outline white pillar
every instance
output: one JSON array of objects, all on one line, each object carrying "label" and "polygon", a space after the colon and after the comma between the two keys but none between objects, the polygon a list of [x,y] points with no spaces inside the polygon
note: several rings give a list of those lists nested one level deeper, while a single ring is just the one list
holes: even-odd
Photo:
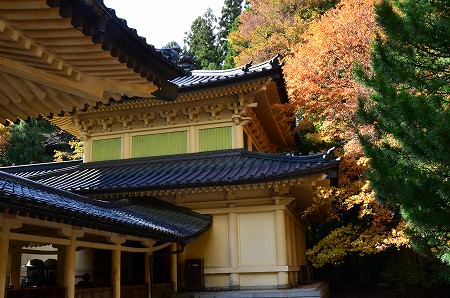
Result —
[{"label": "white pillar", "polygon": [[[297,254],[297,247],[298,245],[296,239],[296,230],[295,223],[293,219],[291,219],[290,222],[290,232],[291,244],[292,266],[298,267]],[[294,286],[298,284],[298,271],[296,270],[292,272],[293,276],[293,282]]]},{"label": "white pillar", "polygon": [[243,148],[244,148],[244,133],[243,126],[240,121],[236,123],[235,122],[234,127],[235,146],[236,149]]},{"label": "white pillar", "polygon": [[[287,263],[290,268],[292,265],[292,248],[290,228],[290,218],[286,213],[285,218],[286,239],[287,259]],[[293,281],[293,276],[292,271],[290,271],[288,273],[289,279],[289,283],[290,285]]]},{"label": "white pillar", "polygon": [[[238,217],[236,213],[232,212],[228,214],[228,230],[229,252],[229,266],[232,270],[236,270],[239,266],[239,248],[238,221]],[[240,289],[240,275],[237,273],[230,273],[230,289]]]},{"label": "white pillar", "polygon": [[[277,266],[286,266],[287,268],[288,262],[287,251],[286,238],[286,234],[285,219],[284,210],[274,210],[275,222],[275,230],[276,252],[276,258]],[[279,271],[277,274],[278,288],[288,288],[289,284],[289,279],[287,271]]]}]

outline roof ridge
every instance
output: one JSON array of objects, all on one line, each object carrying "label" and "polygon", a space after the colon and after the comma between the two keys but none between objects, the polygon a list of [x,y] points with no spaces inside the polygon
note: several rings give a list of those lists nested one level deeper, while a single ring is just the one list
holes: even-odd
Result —
[{"label": "roof ridge", "polygon": [[96,168],[123,166],[130,165],[141,164],[145,161],[154,161],[154,163],[160,163],[177,158],[176,161],[182,161],[196,159],[204,159],[213,157],[232,156],[239,155],[243,151],[247,151],[244,149],[223,149],[225,150],[206,151],[202,152],[188,153],[177,154],[158,156],[143,157],[126,159],[117,160],[109,161],[103,161],[84,163],[80,164],[80,168]]},{"label": "roof ridge", "polygon": [[97,202],[104,202],[99,200],[94,199],[78,194],[68,191],[60,189],[50,186],[38,181],[34,181],[27,178],[22,177],[11,174],[0,170],[0,179],[1,179],[24,186],[31,187],[35,189],[40,190],[44,192],[67,196],[67,197],[82,201],[83,202],[92,204],[97,206]]}]

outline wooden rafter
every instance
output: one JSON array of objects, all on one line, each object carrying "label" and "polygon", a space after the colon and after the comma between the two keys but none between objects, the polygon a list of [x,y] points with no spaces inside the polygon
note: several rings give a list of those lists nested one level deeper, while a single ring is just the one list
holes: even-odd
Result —
[{"label": "wooden rafter", "polygon": [[[121,27],[113,17],[103,18],[101,5],[94,1],[80,1],[62,5],[60,1],[34,0],[0,0],[0,89],[0,123],[5,123],[7,119],[15,121],[17,117],[24,118],[31,116],[58,114],[62,111],[71,112],[75,109],[84,109],[86,105],[95,106],[100,102],[107,102],[112,98],[119,100],[121,96],[154,98],[153,92],[159,89],[152,81],[159,82],[165,77],[155,76],[159,71],[165,71],[172,77],[180,71],[166,65],[154,53],[148,57],[142,55],[147,49],[137,38]],[[101,26],[105,26],[104,21],[110,22],[110,26],[119,34],[121,41],[117,43],[108,39],[97,30]],[[132,52],[120,47],[130,41]],[[79,10],[79,5],[84,6],[83,10]],[[155,70],[149,66],[155,66]]]}]

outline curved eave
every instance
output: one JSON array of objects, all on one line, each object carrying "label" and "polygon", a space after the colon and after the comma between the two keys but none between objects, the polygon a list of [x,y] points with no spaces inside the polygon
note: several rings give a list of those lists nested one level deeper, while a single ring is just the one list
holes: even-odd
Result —
[{"label": "curved eave", "polygon": [[[210,227],[212,218],[210,215],[204,215],[154,199],[148,199],[138,206],[139,202],[132,202],[124,205],[120,202],[101,202],[68,192],[57,189],[26,179],[13,176],[0,171],[0,211],[38,219],[58,222],[66,224],[145,238],[171,242],[187,243],[197,238]],[[174,223],[173,217],[177,218]]]},{"label": "curved eave", "polygon": [[175,100],[178,87],[167,80],[183,74],[182,70],[168,61],[132,29],[127,26],[125,21],[118,19],[112,11],[93,0],[82,1],[78,0],[52,1],[38,0],[21,1],[7,0],[0,2],[0,91],[0,122],[5,124],[30,117],[62,115],[106,103],[111,99],[120,100],[122,95]]}]

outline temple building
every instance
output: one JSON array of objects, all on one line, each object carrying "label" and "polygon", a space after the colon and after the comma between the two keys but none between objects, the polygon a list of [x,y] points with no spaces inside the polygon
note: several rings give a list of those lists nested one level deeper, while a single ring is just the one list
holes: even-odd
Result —
[{"label": "temple building", "polygon": [[[191,70],[189,56],[183,53],[177,63],[149,44],[99,0],[10,0],[0,2],[0,121],[6,123],[30,117],[44,117],[84,142],[84,160],[6,167],[0,168],[0,297],[168,297],[177,292],[210,291],[227,291],[238,297],[240,292],[259,290],[273,291],[270,297],[285,297],[283,291],[297,287],[304,282],[303,268],[307,266],[305,228],[300,219],[301,212],[312,204],[314,189],[318,186],[326,187],[336,183],[339,163],[332,150],[317,155],[295,156],[294,123],[278,107],[288,103],[281,63],[278,57],[257,65],[250,64],[231,70]],[[53,255],[48,262],[39,262],[41,255]],[[319,220],[327,215],[319,210],[314,214]],[[319,286],[319,297],[326,297],[326,290]],[[26,261],[24,254],[38,256]],[[28,264],[26,275],[19,269]]]}]

